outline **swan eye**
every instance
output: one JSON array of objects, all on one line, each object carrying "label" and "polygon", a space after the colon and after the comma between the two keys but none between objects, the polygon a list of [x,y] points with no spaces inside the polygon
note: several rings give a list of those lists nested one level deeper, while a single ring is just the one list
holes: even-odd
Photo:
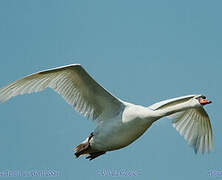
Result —
[{"label": "swan eye", "polygon": [[200,99],[206,99],[206,96],[200,96],[196,98],[196,99],[200,101]]},{"label": "swan eye", "polygon": [[201,96],[202,99],[206,99],[206,96]]}]

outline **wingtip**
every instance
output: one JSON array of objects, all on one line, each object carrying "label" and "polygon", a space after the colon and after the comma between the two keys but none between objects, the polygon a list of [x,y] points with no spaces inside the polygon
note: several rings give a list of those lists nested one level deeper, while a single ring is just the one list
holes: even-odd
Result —
[{"label": "wingtip", "polygon": [[7,99],[3,97],[2,98],[0,94],[0,103],[2,104],[6,102],[7,100]]},{"label": "wingtip", "polygon": [[194,147],[194,153],[197,155],[198,150],[196,150],[198,149]]}]

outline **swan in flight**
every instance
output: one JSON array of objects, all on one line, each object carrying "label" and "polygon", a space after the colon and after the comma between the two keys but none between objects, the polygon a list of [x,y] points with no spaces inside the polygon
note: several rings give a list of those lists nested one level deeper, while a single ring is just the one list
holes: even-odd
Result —
[{"label": "swan in flight", "polygon": [[212,130],[208,114],[203,107],[203,106],[212,102],[202,95],[189,95],[162,101],[154,104],[148,107],[132,104],[115,97],[95,81],[84,69],[80,64],[73,64],[43,71],[32,74],[14,82],[0,89],[0,100],[2,103],[17,95],[22,94],[42,91],[45,88],[50,87],[62,96],[76,111],[89,119],[92,119],[97,125],[95,129],[84,141],[74,148],[75,156],[87,155],[87,159],[91,160],[107,152],[119,149],[127,146],[138,138],[156,121],[161,118],[166,116],[173,119],[172,123],[174,128],[184,137],[188,144],[194,148],[195,154],[199,150],[203,153],[212,151],[213,143]]}]

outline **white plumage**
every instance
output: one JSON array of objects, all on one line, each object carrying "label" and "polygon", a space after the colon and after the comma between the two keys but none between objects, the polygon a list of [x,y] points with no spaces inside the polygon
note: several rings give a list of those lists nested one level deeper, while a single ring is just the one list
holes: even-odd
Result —
[{"label": "white plumage", "polygon": [[188,144],[194,147],[195,152],[197,152],[199,148],[202,153],[210,151],[213,147],[213,143],[212,130],[209,118],[206,112],[203,108],[203,105],[210,103],[203,95],[188,95],[159,102],[147,107],[140,106],[125,102],[113,96],[101,86],[78,64],[71,65],[60,67],[35,73],[14,82],[0,89],[0,101],[4,102],[14,96],[27,93],[38,92],[48,87],[53,89],[65,99],[67,103],[73,106],[75,110],[84,116],[91,118],[98,124],[94,131],[88,138],[75,148],[75,153],[77,157],[85,154],[89,154],[88,158],[93,159],[103,154],[107,151],[123,148],[131,143],[143,134],[152,124],[154,122],[164,116],[168,116],[173,118],[173,125],[180,134],[184,137]]},{"label": "white plumage", "polygon": [[199,146],[202,153],[207,152],[209,152],[212,148],[213,144],[212,135],[211,125],[209,119],[209,118],[206,112],[203,108],[194,108],[196,109],[191,109],[181,112],[178,113],[175,117],[173,121],[173,125],[180,134],[182,136],[183,136],[190,146],[193,146],[196,153],[197,153]]}]

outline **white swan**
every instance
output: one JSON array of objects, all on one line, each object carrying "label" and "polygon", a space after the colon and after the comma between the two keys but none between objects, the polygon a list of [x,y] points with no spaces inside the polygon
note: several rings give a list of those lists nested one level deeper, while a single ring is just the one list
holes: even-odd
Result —
[{"label": "white swan", "polygon": [[173,125],[180,134],[185,138],[189,145],[193,146],[196,153],[200,149],[201,153],[208,152],[212,149],[213,145],[212,130],[209,118],[202,105],[212,103],[201,95],[192,95],[184,96],[159,102],[148,107],[145,107],[125,102],[117,98],[112,95],[95,81],[79,64],[70,65],[43,71],[27,76],[8,85],[0,89],[0,101],[4,102],[14,96],[27,93],[38,92],[48,87],[52,88],[64,98],[68,104],[72,105],[76,111],[83,115],[93,119],[97,124],[97,126],[93,133],[91,133],[89,137],[74,149],[76,157],[83,155],[89,155],[87,158],[91,160],[103,154],[107,151],[110,151],[122,148],[130,144],[138,138],[157,120],[165,116],[173,117]]}]

